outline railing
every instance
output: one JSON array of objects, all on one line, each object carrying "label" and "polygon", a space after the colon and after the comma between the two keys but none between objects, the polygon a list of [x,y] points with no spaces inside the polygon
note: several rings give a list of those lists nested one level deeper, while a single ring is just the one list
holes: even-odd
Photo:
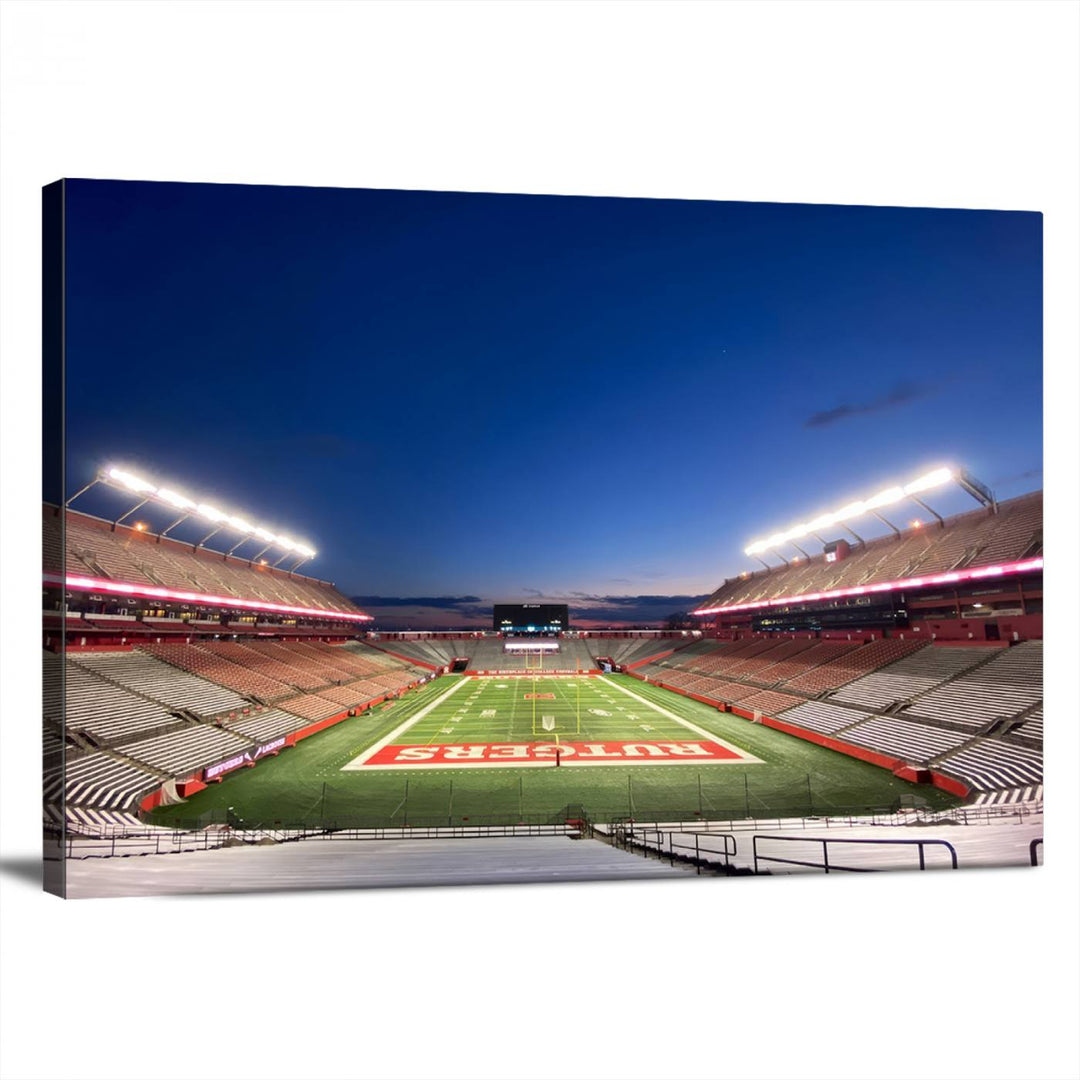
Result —
[{"label": "railing", "polygon": [[583,820],[492,826],[409,826],[335,829],[315,828],[291,829],[272,829],[262,828],[242,830],[227,827],[197,831],[149,830],[144,832],[120,831],[107,835],[68,833],[65,839],[66,857],[74,859],[124,857],[135,855],[157,855],[218,849],[266,842],[285,843],[313,840],[339,840],[362,841],[428,839],[475,839],[499,837],[578,836],[586,834],[588,826]]},{"label": "railing", "polygon": [[1029,853],[1031,865],[1036,866],[1040,865],[1038,858],[1038,849],[1043,846],[1043,838],[1039,837],[1032,840],[1029,846]]},{"label": "railing", "polygon": [[[692,862],[699,876],[703,868],[719,864],[718,859],[713,859],[708,856],[718,856],[726,870],[731,866],[731,858],[737,855],[737,840],[733,833],[686,833],[680,830],[655,828],[631,828],[617,828],[612,835],[613,844],[631,852],[637,846],[645,856],[654,850],[660,859],[667,855],[673,867],[677,860]],[[702,838],[723,840],[723,846],[719,848],[702,844]],[[694,843],[676,841],[675,837],[693,835]]]},{"label": "railing", "polygon": [[[759,873],[759,863],[778,863],[823,870],[827,873],[831,871],[868,872],[873,871],[874,867],[862,867],[844,866],[829,862],[829,844],[849,844],[914,846],[918,848],[919,870],[926,870],[925,855],[925,846],[940,846],[948,850],[951,860],[951,869],[958,869],[957,851],[949,841],[936,839],[875,838],[813,837],[786,835],[782,836],[755,834],[753,838],[753,854],[754,872]],[[820,862],[786,858],[778,856],[761,854],[758,850],[758,840],[818,843],[822,844],[822,858]]]},{"label": "railing", "polygon": [[105,836],[88,835],[69,832],[65,838],[66,859],[123,857],[133,855],[154,855],[213,850],[227,846],[233,839],[232,833],[219,830],[213,831],[187,832],[163,830],[143,832],[127,832]]}]

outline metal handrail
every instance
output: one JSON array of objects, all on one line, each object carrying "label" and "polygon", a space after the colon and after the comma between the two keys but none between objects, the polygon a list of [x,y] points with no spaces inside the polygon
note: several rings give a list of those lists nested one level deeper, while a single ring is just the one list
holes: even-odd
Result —
[{"label": "metal handrail", "polygon": [[[754,872],[758,872],[759,862],[781,863],[823,870],[827,873],[833,870],[853,872],[872,872],[875,868],[842,866],[829,863],[828,844],[864,844],[917,846],[919,855],[919,870],[925,870],[925,846],[930,845],[945,847],[951,855],[951,869],[958,869],[957,851],[950,842],[941,839],[875,838],[809,837],[798,835],[768,835],[756,834],[752,837]],[[822,862],[815,862],[758,854],[758,840],[798,841],[822,844]]]},{"label": "metal handrail", "polygon": [[1043,846],[1043,837],[1034,838],[1030,843],[1029,850],[1030,861],[1032,866],[1038,866],[1038,849]]},{"label": "metal handrail", "polygon": [[[677,829],[664,829],[657,827],[636,828],[631,825],[617,830],[614,838],[617,843],[620,837],[625,848],[629,851],[636,844],[644,853],[650,851],[650,837],[656,836],[653,846],[661,859],[667,853],[673,866],[677,857],[684,858],[694,863],[699,875],[703,866],[712,861],[702,856],[715,855],[723,857],[725,868],[730,867],[730,859],[737,854],[737,839],[733,833],[708,832],[700,833]],[[701,845],[702,836],[723,839],[723,848],[707,847]],[[694,835],[694,844],[680,843],[675,840],[675,835]],[[688,852],[686,856],[677,856],[677,850]],[[667,836],[666,853],[664,840]]]}]

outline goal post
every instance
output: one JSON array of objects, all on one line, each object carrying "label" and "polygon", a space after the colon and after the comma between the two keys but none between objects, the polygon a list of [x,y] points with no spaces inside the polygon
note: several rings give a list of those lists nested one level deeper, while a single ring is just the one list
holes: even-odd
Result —
[{"label": "goal post", "polygon": [[560,736],[580,734],[580,717],[575,713],[556,713],[537,710],[533,717],[532,730],[533,735],[540,738],[556,739]]}]

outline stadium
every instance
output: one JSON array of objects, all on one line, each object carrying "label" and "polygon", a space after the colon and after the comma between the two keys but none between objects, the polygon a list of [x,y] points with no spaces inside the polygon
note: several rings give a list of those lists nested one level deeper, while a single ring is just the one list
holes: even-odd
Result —
[{"label": "stadium", "polygon": [[[1042,494],[1038,490],[1003,501],[961,467],[937,467],[748,545],[746,571],[722,583],[693,614],[694,629],[578,629],[567,605],[496,604],[490,629],[448,632],[385,630],[329,581],[302,573],[316,549],[151,475],[104,463],[92,482],[61,505],[43,504],[44,807],[46,859],[62,868],[68,897],[278,887],[735,875],[1038,864],[1042,857]],[[946,490],[975,504],[958,514],[938,514],[934,500]],[[79,509],[90,495],[98,512]]]}]

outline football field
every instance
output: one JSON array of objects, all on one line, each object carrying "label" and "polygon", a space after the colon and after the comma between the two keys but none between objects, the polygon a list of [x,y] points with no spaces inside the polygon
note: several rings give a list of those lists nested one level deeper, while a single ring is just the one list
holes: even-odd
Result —
[{"label": "football field", "polygon": [[633,818],[639,821],[714,820],[868,812],[917,803],[938,809],[953,805],[959,800],[936,788],[908,783],[883,769],[627,676],[557,677],[530,674],[522,677],[441,677],[393,701],[331,726],[249,769],[239,769],[175,806],[157,808],[150,817],[154,823],[193,828],[227,820],[237,826],[347,828],[558,822],[582,814],[597,822]]},{"label": "football field", "polygon": [[640,695],[627,686],[602,676],[558,677],[468,677],[457,682],[424,709],[372,745],[344,769],[483,768],[587,766],[639,764],[721,764],[758,762],[757,758],[678,713]]}]

